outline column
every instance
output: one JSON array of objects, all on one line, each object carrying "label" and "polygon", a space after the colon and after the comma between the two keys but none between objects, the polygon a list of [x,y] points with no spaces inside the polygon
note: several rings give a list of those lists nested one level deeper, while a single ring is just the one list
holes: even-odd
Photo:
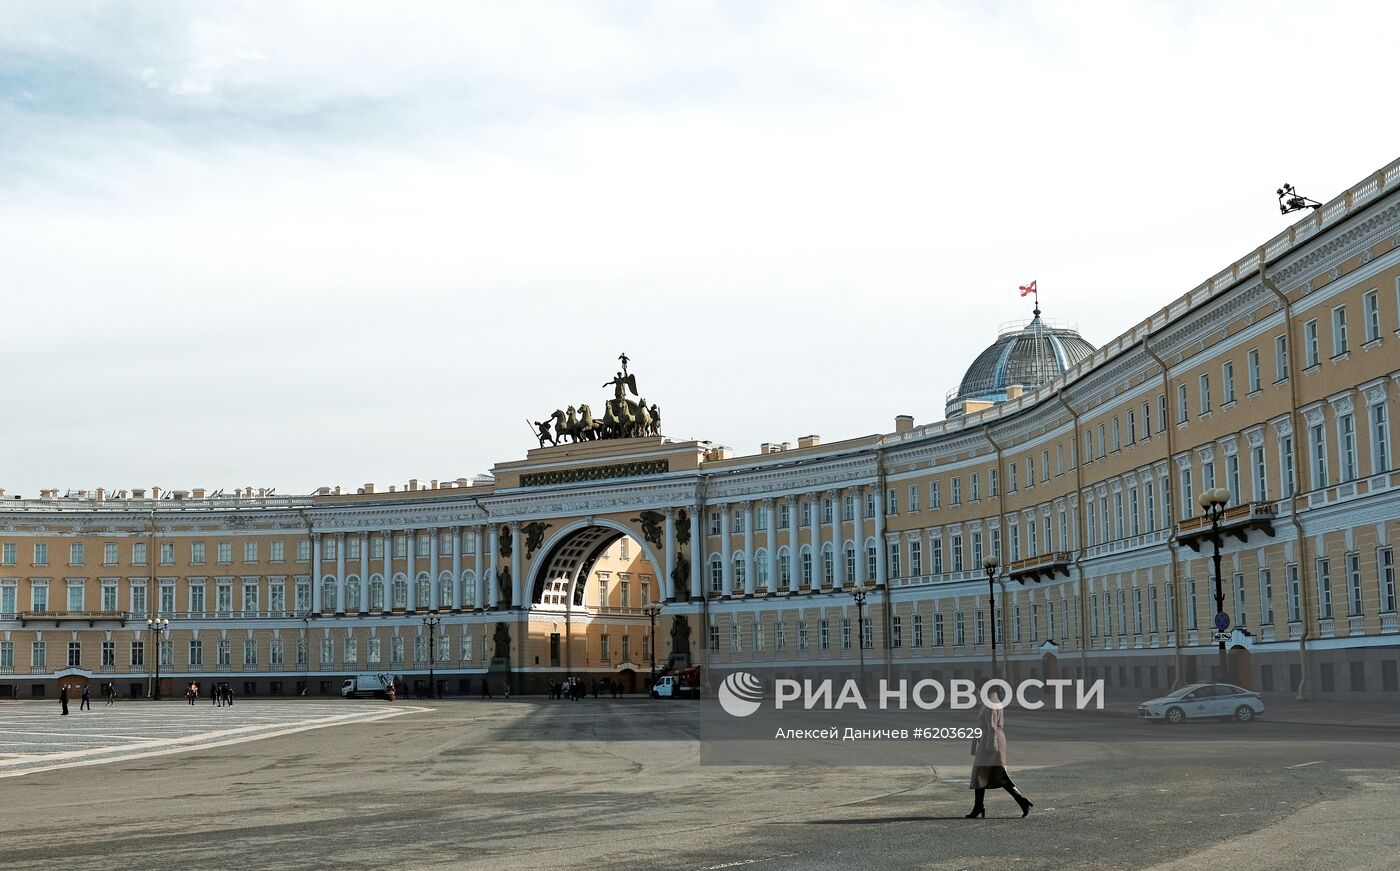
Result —
[{"label": "column", "polygon": [[800,517],[797,496],[785,496],[789,517],[788,531],[790,555],[789,564],[790,571],[788,585],[789,593],[797,593],[800,576],[800,555],[799,551],[800,543],[798,530]]},{"label": "column", "polygon": [[416,572],[416,531],[411,528],[405,531],[406,537],[406,573],[408,580],[407,605],[407,611],[412,612],[418,608],[417,595]]},{"label": "column", "polygon": [[777,556],[776,527],[777,521],[776,500],[770,498],[765,500],[768,513],[767,544],[767,553],[766,557],[769,595],[774,594],[779,591],[777,570]]},{"label": "column", "polygon": [[690,594],[692,601],[699,601],[702,597],[701,569],[704,559],[704,540],[701,536],[701,506],[696,505],[691,508],[690,519],[691,562],[690,567]]},{"label": "column", "polygon": [[489,581],[487,589],[489,606],[493,609],[498,608],[498,593],[499,585],[497,579],[497,574],[499,562],[499,537],[497,533],[497,525],[492,524],[487,527],[489,538],[490,556],[488,574],[489,572]]},{"label": "column", "polygon": [[674,573],[676,566],[675,520],[673,508],[668,507],[663,509],[664,521],[664,570],[665,576],[662,580],[662,588],[665,602],[674,602],[676,597]]},{"label": "column", "polygon": [[383,611],[388,612],[392,610],[393,606],[392,552],[392,533],[386,530],[380,533],[383,544],[383,550],[382,554],[383,566],[382,570],[384,589]]},{"label": "column", "polygon": [[854,488],[854,497],[856,501],[854,520],[855,556],[855,573],[851,579],[853,585],[866,584],[866,571],[867,573],[865,550],[864,515],[865,505],[865,487]]},{"label": "column", "polygon": [[733,589],[732,584],[730,510],[729,505],[721,505],[720,544],[720,552],[722,563],[722,592],[724,597],[730,597]]},{"label": "column", "polygon": [[842,497],[843,491],[839,489],[828,490],[826,494],[832,503],[831,541],[833,549],[833,582],[835,590],[842,590],[844,585],[843,511]]},{"label": "column", "polygon": [[881,492],[876,492],[876,510],[874,519],[876,547],[876,571],[875,586],[880,587],[885,586],[887,577],[886,561],[888,548],[885,538],[885,494]]},{"label": "column", "polygon": [[512,604],[515,609],[524,608],[523,595],[522,561],[523,561],[520,523],[512,521],[510,525],[512,545],[511,566],[512,598]]},{"label": "column", "polygon": [[345,614],[346,602],[345,594],[346,590],[345,553],[345,534],[338,531],[335,535],[336,543],[336,587],[337,591],[336,614]]},{"label": "column", "polygon": [[823,562],[821,548],[820,526],[823,509],[821,494],[812,494],[810,502],[811,508],[810,536],[812,553],[812,589],[821,589],[823,576]]},{"label": "column", "polygon": [[439,528],[434,527],[429,530],[431,535],[430,544],[430,563],[429,567],[430,579],[430,610],[437,612],[440,607],[440,600],[438,579],[440,550],[440,533]]},{"label": "column", "polygon": [[475,575],[474,588],[474,607],[478,610],[483,610],[487,604],[486,584],[483,564],[484,558],[481,526],[473,526],[472,531],[474,546],[474,569]]},{"label": "column", "polygon": [[360,537],[360,564],[359,568],[360,586],[360,597],[359,612],[366,613],[369,609],[369,532],[361,532]]},{"label": "column", "polygon": [[311,534],[313,547],[312,564],[312,612],[318,615],[322,612],[322,588],[321,571],[322,551],[320,533],[312,533]]},{"label": "column", "polygon": [[452,557],[452,584],[454,592],[453,612],[461,611],[465,596],[465,591],[461,582],[461,546],[462,536],[461,527],[454,526],[449,528],[453,540]]},{"label": "column", "polygon": [[745,598],[752,598],[755,593],[755,585],[756,567],[754,563],[754,518],[753,501],[743,501],[744,533],[744,564],[745,568],[744,593]]}]

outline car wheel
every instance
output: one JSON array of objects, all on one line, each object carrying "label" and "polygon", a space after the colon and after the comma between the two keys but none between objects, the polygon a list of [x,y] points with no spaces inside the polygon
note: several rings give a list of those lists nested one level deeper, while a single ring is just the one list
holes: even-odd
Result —
[{"label": "car wheel", "polygon": [[1165,718],[1168,723],[1175,725],[1182,723],[1185,718],[1185,714],[1184,710],[1178,707],[1172,707],[1166,711]]},{"label": "car wheel", "polygon": [[1240,705],[1234,713],[1234,718],[1240,722],[1251,722],[1254,718],[1255,714],[1252,708],[1247,705]]}]

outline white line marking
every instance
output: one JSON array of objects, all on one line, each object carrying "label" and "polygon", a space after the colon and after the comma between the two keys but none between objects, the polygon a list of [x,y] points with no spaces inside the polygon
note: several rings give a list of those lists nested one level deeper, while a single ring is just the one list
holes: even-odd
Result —
[{"label": "white line marking", "polygon": [[1318,760],[1310,762],[1298,764],[1286,767],[1286,770],[1292,770],[1310,766],[1320,764],[1322,764],[1322,760]]},{"label": "white line marking", "polygon": [[707,866],[696,871],[718,871],[718,869],[724,869],[745,866],[773,860],[774,859],[795,857],[798,854],[780,854],[774,856],[743,860],[708,866]]}]

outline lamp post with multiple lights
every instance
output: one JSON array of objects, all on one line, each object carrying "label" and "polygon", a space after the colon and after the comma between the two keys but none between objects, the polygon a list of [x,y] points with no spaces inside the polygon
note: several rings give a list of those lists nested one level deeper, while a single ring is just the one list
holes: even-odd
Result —
[{"label": "lamp post with multiple lights", "polygon": [[655,635],[656,621],[662,609],[658,603],[649,603],[642,608],[644,614],[649,618],[650,624],[649,644],[650,670],[650,678],[648,688],[649,693],[651,686],[655,686],[656,676]]},{"label": "lamp post with multiple lights", "polygon": [[999,566],[999,559],[994,553],[986,557],[983,562],[983,567],[988,579],[989,591],[989,604],[991,632],[991,651],[993,678],[1000,678],[1000,672],[997,657],[997,629],[995,589],[995,579]]},{"label": "lamp post with multiple lights", "polygon": [[1210,538],[1213,548],[1213,558],[1215,597],[1217,608],[1214,624],[1218,641],[1218,680],[1222,681],[1226,679],[1227,654],[1226,649],[1225,633],[1228,628],[1228,617],[1224,609],[1224,599],[1221,566],[1221,549],[1220,522],[1231,496],[1227,488],[1210,488],[1201,494],[1198,501],[1204,516],[1211,524]]},{"label": "lamp post with multiple lights", "polygon": [[859,652],[860,683],[864,688],[865,674],[865,664],[864,649],[865,649],[863,608],[867,597],[874,588],[864,583],[860,583],[851,588],[851,593],[858,610],[857,629],[857,641]]},{"label": "lamp post with multiple lights", "polygon": [[161,635],[169,626],[170,622],[168,618],[162,618],[157,614],[146,621],[148,628],[153,633],[154,641],[153,649],[154,663],[154,679],[149,697],[153,700],[160,700],[160,671]]},{"label": "lamp post with multiple lights", "polygon": [[435,678],[435,664],[436,654],[435,633],[436,627],[441,624],[441,617],[435,612],[430,612],[423,620],[423,625],[427,626],[429,631],[428,657],[430,686],[429,691],[429,698],[438,698]]}]

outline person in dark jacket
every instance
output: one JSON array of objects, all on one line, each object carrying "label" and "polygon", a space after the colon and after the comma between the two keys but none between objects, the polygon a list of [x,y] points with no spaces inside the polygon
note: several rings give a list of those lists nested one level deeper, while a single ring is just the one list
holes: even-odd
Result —
[{"label": "person in dark jacket", "polygon": [[91,710],[90,695],[90,688],[86,685],[82,688],[80,700],[80,710]]},{"label": "person in dark jacket", "polygon": [[65,716],[69,715],[69,709],[68,700],[69,702],[68,688],[68,684],[61,684],[60,691],[61,715]]},{"label": "person in dark jacket", "polygon": [[1020,806],[1024,818],[1034,804],[1020,793],[1006,771],[1006,741],[1004,731],[1004,708],[986,704],[987,698],[1001,705],[1002,693],[997,687],[986,690],[986,697],[978,718],[978,727],[981,731],[980,737],[974,740],[972,747],[974,762],[969,787],[974,790],[974,806],[967,818],[985,817],[984,797],[987,789],[1004,789]]}]

